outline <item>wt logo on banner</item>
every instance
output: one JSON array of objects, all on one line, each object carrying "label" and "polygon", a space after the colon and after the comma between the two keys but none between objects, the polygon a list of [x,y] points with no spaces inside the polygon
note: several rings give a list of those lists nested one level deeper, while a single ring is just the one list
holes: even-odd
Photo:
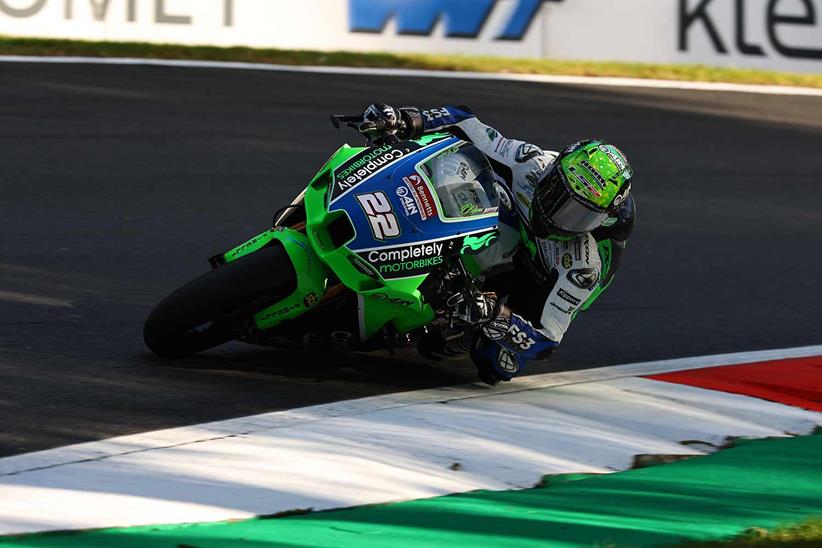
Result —
[{"label": "wt logo on banner", "polygon": [[[498,0],[349,0],[349,27],[352,32],[382,33],[390,18],[395,17],[399,34],[408,35],[429,36],[440,19],[444,21],[446,37],[460,38],[476,38],[481,32]],[[518,0],[513,12],[506,23],[502,31],[496,38],[502,40],[523,40],[544,1],[558,2],[563,0]]]}]

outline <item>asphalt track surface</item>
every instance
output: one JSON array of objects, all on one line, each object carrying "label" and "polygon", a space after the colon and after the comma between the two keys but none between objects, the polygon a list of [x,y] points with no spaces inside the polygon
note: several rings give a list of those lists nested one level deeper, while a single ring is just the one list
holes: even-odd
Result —
[{"label": "asphalt track surface", "polygon": [[369,356],[319,358],[235,344],[186,360],[164,361],[151,356],[141,342],[142,321],[155,302],[207,268],[206,259],[267,228],[273,211],[290,200],[343,140],[358,144],[358,136],[334,131],[326,115],[355,112],[372,100],[427,106],[465,103],[504,134],[555,149],[582,136],[603,136],[620,145],[630,156],[637,172],[638,224],[614,284],[591,310],[579,316],[553,360],[529,369],[533,373],[705,354],[819,344],[822,331],[820,175],[822,171],[822,98],[501,82],[147,67],[0,64],[0,453],[7,455],[136,432],[397,391],[473,381],[474,371],[467,363],[434,363]]}]

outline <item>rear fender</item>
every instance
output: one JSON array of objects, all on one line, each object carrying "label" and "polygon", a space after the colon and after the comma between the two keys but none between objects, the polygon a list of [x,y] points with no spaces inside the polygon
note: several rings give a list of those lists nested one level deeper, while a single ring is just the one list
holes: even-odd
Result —
[{"label": "rear fender", "polygon": [[283,245],[297,275],[297,282],[295,291],[287,297],[255,314],[254,319],[257,328],[261,330],[271,329],[286,320],[297,318],[318,304],[325,291],[330,270],[319,258],[313,250],[304,234],[286,227],[275,227],[249,240],[224,254],[225,262],[230,262],[270,245],[275,239]]}]

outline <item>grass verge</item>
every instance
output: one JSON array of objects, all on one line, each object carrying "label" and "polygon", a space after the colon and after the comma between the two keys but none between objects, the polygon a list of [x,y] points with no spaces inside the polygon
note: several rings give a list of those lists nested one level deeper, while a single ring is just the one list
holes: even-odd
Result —
[{"label": "grass verge", "polygon": [[327,52],[236,47],[193,46],[128,42],[100,42],[54,39],[22,38],[0,36],[0,55],[123,57],[249,62],[294,65],[335,66],[427,69],[432,70],[579,76],[620,77],[690,81],[718,82],[822,88],[822,74],[801,74],[695,65],[674,65],[619,62],[571,61],[532,59],[510,59],[494,57],[393,53],[362,53],[341,51]]},{"label": "grass verge", "polygon": [[757,528],[750,529],[738,537],[722,541],[702,542],[691,542],[682,544],[680,548],[764,548],[808,548],[822,546],[822,517],[808,519],[798,524],[779,528],[772,530]]}]

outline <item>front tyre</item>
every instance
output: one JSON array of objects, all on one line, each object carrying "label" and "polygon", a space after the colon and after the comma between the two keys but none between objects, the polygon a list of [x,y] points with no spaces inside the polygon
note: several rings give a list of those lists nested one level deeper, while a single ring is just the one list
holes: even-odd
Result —
[{"label": "front tyre", "polygon": [[227,342],[235,337],[235,327],[238,322],[290,295],[296,288],[296,274],[287,253],[281,244],[275,241],[271,245],[251,254],[227,263],[189,282],[161,301],[153,310],[145,321],[143,333],[145,343],[153,353],[166,357],[179,357],[191,355]]}]

